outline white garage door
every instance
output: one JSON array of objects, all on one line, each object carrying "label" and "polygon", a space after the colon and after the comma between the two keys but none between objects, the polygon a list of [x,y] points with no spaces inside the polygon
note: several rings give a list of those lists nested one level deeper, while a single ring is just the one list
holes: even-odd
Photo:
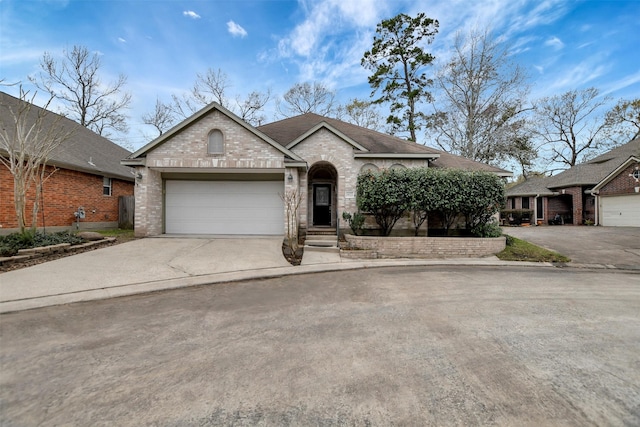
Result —
[{"label": "white garage door", "polygon": [[634,194],[630,195],[601,197],[602,217],[602,225],[609,226],[631,226],[640,227],[640,194]]},{"label": "white garage door", "polygon": [[284,190],[284,181],[194,181],[166,180],[165,185],[165,232],[169,234],[279,235],[284,234],[284,209],[280,195]]}]

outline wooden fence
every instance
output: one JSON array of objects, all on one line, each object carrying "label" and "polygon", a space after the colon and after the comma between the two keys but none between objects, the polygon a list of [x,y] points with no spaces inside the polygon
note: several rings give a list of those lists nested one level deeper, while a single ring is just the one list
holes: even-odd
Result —
[{"label": "wooden fence", "polygon": [[134,229],[134,212],[135,200],[134,196],[119,196],[118,202],[119,206],[118,227],[121,229]]}]

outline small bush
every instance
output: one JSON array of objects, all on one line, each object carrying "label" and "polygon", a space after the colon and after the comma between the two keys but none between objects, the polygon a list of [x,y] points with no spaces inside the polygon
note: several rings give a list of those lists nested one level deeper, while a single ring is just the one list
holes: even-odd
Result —
[{"label": "small bush", "polygon": [[510,224],[519,225],[523,223],[523,218],[531,220],[533,217],[533,210],[525,209],[504,209],[500,211],[500,217],[505,220]]},{"label": "small bush", "polygon": [[365,221],[365,217],[362,213],[357,212],[352,215],[351,213],[347,212],[343,212],[342,216],[348,223],[354,235],[360,235]]},{"label": "small bush", "polygon": [[471,232],[472,236],[489,238],[494,237],[499,237],[502,235],[502,231],[498,223],[495,220],[490,222],[485,223],[481,223],[471,228]]}]

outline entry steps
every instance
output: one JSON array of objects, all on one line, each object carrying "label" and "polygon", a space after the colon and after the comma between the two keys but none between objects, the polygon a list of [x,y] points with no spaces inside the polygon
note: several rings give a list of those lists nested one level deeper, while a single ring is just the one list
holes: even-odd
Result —
[{"label": "entry steps", "polygon": [[304,249],[305,251],[324,252],[334,252],[339,253],[339,250],[337,242],[337,236],[335,235],[315,234],[307,233]]}]

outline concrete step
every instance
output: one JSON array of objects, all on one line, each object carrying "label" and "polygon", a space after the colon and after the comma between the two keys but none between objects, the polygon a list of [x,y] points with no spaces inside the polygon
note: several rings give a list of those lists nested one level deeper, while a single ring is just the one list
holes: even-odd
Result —
[{"label": "concrete step", "polygon": [[325,235],[307,234],[306,236],[306,240],[317,240],[336,241],[338,237],[334,234],[335,235]]},{"label": "concrete step", "polygon": [[304,252],[318,252],[335,253],[339,254],[339,248],[335,246],[311,246],[305,245],[304,248]]},{"label": "concrete step", "polygon": [[317,238],[311,239],[307,238],[305,241],[305,246],[324,247],[337,247],[337,242],[335,236],[333,239],[329,240],[319,239],[315,239]]}]

